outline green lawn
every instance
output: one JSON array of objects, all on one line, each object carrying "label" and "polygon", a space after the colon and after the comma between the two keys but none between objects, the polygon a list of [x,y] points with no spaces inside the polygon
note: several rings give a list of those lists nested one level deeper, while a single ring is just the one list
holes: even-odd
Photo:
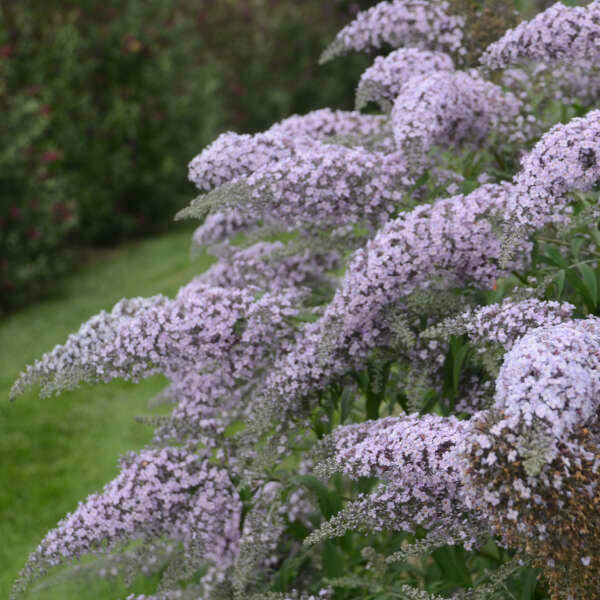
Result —
[{"label": "green lawn", "polygon": [[[62,285],[60,295],[43,303],[29,307],[0,321],[0,394],[3,399],[0,405],[0,575],[0,598],[6,598],[16,575],[45,533],[90,493],[98,490],[117,473],[116,462],[121,453],[142,447],[151,437],[151,429],[133,421],[136,415],[151,413],[146,402],[164,386],[165,380],[158,376],[135,385],[117,381],[107,385],[89,386],[45,400],[37,399],[37,391],[30,392],[12,403],[8,403],[8,393],[13,381],[26,365],[61,342],[85,320],[102,309],[110,309],[120,298],[161,293],[173,296],[179,287],[210,264],[211,258],[203,254],[190,264],[189,249],[192,228],[188,227],[158,238],[130,244],[99,254],[93,263],[74,274]],[[77,588],[71,587],[29,594],[30,598],[124,598],[120,587],[113,583],[104,582]]]}]

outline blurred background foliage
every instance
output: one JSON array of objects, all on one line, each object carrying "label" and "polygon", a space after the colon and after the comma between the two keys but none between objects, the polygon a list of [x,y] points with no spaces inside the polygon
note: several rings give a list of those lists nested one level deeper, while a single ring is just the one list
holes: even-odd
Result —
[{"label": "blurred background foliage", "polygon": [[190,159],[222,131],[255,132],[286,116],[323,107],[352,108],[354,86],[370,59],[362,56],[347,57],[342,65],[318,67],[318,55],[356,11],[372,6],[376,1],[267,0],[0,0],[0,207],[0,313],[56,290],[57,276],[81,260],[83,247],[114,244],[129,237],[160,231],[170,224],[173,214],[194,196],[194,188],[187,182],[186,166]]}]

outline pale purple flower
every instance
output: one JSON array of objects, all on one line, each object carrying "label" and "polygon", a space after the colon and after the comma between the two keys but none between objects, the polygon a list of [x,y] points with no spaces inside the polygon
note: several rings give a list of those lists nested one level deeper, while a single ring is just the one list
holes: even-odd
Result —
[{"label": "pale purple flower", "polygon": [[374,63],[362,75],[356,91],[356,107],[358,111],[372,101],[378,103],[383,110],[389,111],[395,99],[399,94],[405,84],[412,78],[418,75],[423,75],[432,71],[452,71],[454,67],[452,59],[444,53],[419,50],[412,48],[401,48],[384,57],[376,57]]},{"label": "pale purple flower", "polygon": [[507,206],[507,215],[518,224],[529,229],[538,229],[549,223],[560,223],[568,221],[570,212],[568,205],[570,201],[569,192],[577,190],[584,191],[590,190],[600,178],[600,164],[597,157],[600,140],[600,111],[595,110],[588,113],[585,117],[573,119],[566,124],[558,124],[545,134],[522,161],[520,172],[514,178],[515,187]]},{"label": "pale purple flower", "polygon": [[403,46],[434,50],[461,55],[465,52],[462,47],[464,16],[450,14],[448,2],[420,0],[392,0],[382,2],[371,8],[358,14],[355,19],[338,33],[335,39],[322,55],[320,61],[322,63],[352,51],[368,51],[380,49],[386,44],[398,49]]},{"label": "pale purple flower", "polygon": [[504,92],[499,86],[483,79],[474,69],[468,72],[436,71],[410,79],[394,101],[391,117],[392,126],[398,149],[404,153],[407,161],[423,161],[420,157],[428,152],[434,144],[445,147],[463,144],[480,145],[494,128],[510,135],[511,123],[519,114],[522,104],[513,94]]},{"label": "pale purple flower", "polygon": [[241,502],[226,471],[197,458],[194,454],[182,449],[166,447],[158,450],[143,450],[138,454],[130,454],[122,458],[120,474],[98,494],[92,494],[48,534],[30,557],[22,575],[27,580],[37,572],[90,552],[107,552],[122,544],[139,538],[150,539],[165,537],[182,542],[190,550],[201,551],[208,561],[224,566],[231,564],[236,554],[240,536]]},{"label": "pale purple flower", "polygon": [[481,58],[481,62],[491,68],[502,68],[515,63],[531,60],[546,62],[569,61],[578,61],[583,60],[597,62],[600,57],[600,2],[595,0],[586,6],[567,7],[559,1],[529,21],[523,22],[513,29],[507,31],[502,38],[488,47]]}]

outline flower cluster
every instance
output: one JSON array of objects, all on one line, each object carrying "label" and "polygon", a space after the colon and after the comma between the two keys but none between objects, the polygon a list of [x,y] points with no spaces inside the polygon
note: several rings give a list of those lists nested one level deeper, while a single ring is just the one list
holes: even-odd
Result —
[{"label": "flower cluster", "polygon": [[472,419],[474,434],[464,442],[465,470],[465,495],[467,503],[485,517],[507,544],[531,552],[539,566],[543,566],[553,591],[566,590],[574,597],[596,597],[600,584],[598,564],[598,536],[600,525],[597,474],[600,464],[598,411],[600,359],[600,319],[593,317],[550,327],[537,328],[520,339],[507,354],[496,383],[495,403],[491,410]]},{"label": "flower cluster", "polygon": [[502,345],[506,350],[510,350],[516,341],[532,329],[536,327],[546,327],[570,321],[575,308],[572,304],[555,302],[542,301],[536,298],[532,298],[522,301],[516,301],[509,297],[500,304],[494,304],[474,309],[469,309],[457,317],[431,328],[427,332],[428,337],[445,336],[467,333],[468,337],[474,344],[489,343]]},{"label": "flower cluster", "polygon": [[544,62],[577,61],[583,60],[596,62],[600,56],[600,2],[596,0],[584,7],[568,7],[558,2],[531,20],[522,23],[509,31],[499,40],[489,46],[481,58],[481,62],[491,68],[502,68],[512,64],[532,60]]},{"label": "flower cluster", "polygon": [[[353,368],[362,368],[370,350],[389,343],[390,332],[386,309],[417,289],[431,287],[435,289],[459,287],[469,283],[489,289],[495,281],[510,272],[499,267],[501,244],[489,220],[495,214],[503,214],[512,190],[510,185],[485,184],[467,196],[460,195],[421,206],[387,223],[365,247],[356,252],[334,297],[319,321],[306,327],[295,348],[283,356],[270,377],[268,386],[272,389],[275,412],[294,405],[302,397],[324,386],[329,381]],[[509,267],[521,269],[531,246],[527,240],[521,240],[517,256]]]},{"label": "flower cluster", "polygon": [[218,249],[220,260],[208,270],[196,279],[209,285],[228,288],[233,287],[242,289],[255,287],[264,290],[282,290],[292,288],[299,289],[305,287],[313,290],[320,285],[334,288],[335,280],[327,274],[341,266],[341,258],[338,252],[317,253],[311,252],[308,248],[298,254],[287,254],[283,242],[259,242],[247,248],[242,249],[224,245]]},{"label": "flower cluster", "polygon": [[411,46],[422,49],[438,50],[449,53],[461,54],[463,33],[464,17],[450,14],[448,2],[431,2],[424,0],[392,0],[382,2],[356,16],[355,20],[339,32],[334,41],[322,54],[320,62],[325,62],[350,51],[366,51],[382,48],[385,44],[397,48],[404,46]]},{"label": "flower cluster", "polygon": [[442,70],[415,77],[404,87],[394,101],[391,116],[392,127],[398,148],[413,160],[415,156],[428,152],[433,145],[449,147],[458,145],[464,142],[477,145],[485,139],[493,128],[500,127],[507,133],[520,111],[522,103],[513,95],[504,93],[500,87],[484,79],[474,70],[467,72]]},{"label": "flower cluster", "polygon": [[42,383],[42,393],[48,395],[56,391],[73,388],[83,381],[95,382],[121,378],[136,380],[159,372],[175,378],[179,373],[216,364],[229,365],[229,373],[237,377],[244,377],[269,351],[270,343],[276,343],[281,335],[289,336],[292,328],[285,320],[297,313],[298,291],[287,290],[273,294],[266,294],[257,301],[248,289],[211,287],[199,282],[193,281],[180,291],[174,301],[162,296],[119,302],[111,313],[102,312],[84,324],[77,334],[72,334],[64,345],[56,347],[27,369],[15,384],[12,391],[13,398],[26,388],[37,383]]},{"label": "flower cluster", "polygon": [[362,147],[350,148],[343,146],[314,142],[309,150],[299,151],[292,157],[273,162],[255,170],[249,177],[236,179],[229,184],[195,199],[190,206],[178,213],[178,218],[200,216],[208,210],[232,209],[248,218],[260,219],[267,225],[278,225],[287,230],[306,227],[327,229],[360,222],[374,226],[388,219],[402,200],[406,191],[415,182],[400,155],[366,151]]},{"label": "flower cluster", "polygon": [[523,159],[520,172],[514,177],[515,188],[507,207],[507,214],[520,225],[532,229],[538,229],[550,222],[564,222],[568,220],[570,198],[569,193],[576,190],[586,191],[591,189],[600,178],[600,165],[597,158],[598,145],[600,138],[600,111],[595,110],[587,113],[585,117],[573,119],[566,124],[558,124],[545,134],[541,139]]},{"label": "flower cluster", "polygon": [[418,50],[414,48],[401,48],[384,57],[377,57],[372,66],[363,73],[359,82],[356,93],[356,107],[358,111],[372,101],[378,103],[384,111],[390,111],[393,102],[405,84],[413,77],[436,71],[452,71],[454,67],[452,59],[444,53]]},{"label": "flower cluster", "polygon": [[461,497],[462,481],[461,463],[458,449],[470,432],[470,423],[451,417],[446,418],[433,415],[421,416],[414,414],[403,417],[391,417],[337,428],[326,442],[330,458],[325,464],[326,471],[340,471],[353,478],[366,477],[377,477],[388,483],[379,487],[370,495],[364,495],[348,506],[309,538],[309,542],[317,541],[324,535],[341,535],[349,529],[368,531],[394,530],[415,532],[417,525],[439,532],[446,531],[442,544],[453,543],[453,536],[466,544],[477,543],[475,528],[464,521],[464,513],[468,510]]},{"label": "flower cluster", "polygon": [[295,115],[274,125],[266,132],[253,135],[229,132],[221,135],[190,162],[188,166],[188,178],[201,190],[207,191],[240,177],[248,176],[260,168],[289,157],[304,148],[310,149],[312,142],[338,138],[351,137],[362,143],[381,138],[382,150],[390,146],[383,141],[389,136],[386,118],[381,116],[365,115],[355,112],[326,109],[321,109],[303,116]]},{"label": "flower cluster", "polygon": [[225,569],[232,563],[239,541],[239,522],[241,514],[241,503],[226,471],[199,459],[194,454],[178,448],[164,448],[160,450],[145,450],[137,454],[131,454],[121,459],[121,470],[117,478],[108,484],[100,494],[92,494],[50,532],[31,556],[22,575],[29,578],[37,571],[92,551],[107,552],[122,544],[141,537],[151,539],[165,536],[173,540],[181,540],[188,549],[201,548],[205,558]]}]

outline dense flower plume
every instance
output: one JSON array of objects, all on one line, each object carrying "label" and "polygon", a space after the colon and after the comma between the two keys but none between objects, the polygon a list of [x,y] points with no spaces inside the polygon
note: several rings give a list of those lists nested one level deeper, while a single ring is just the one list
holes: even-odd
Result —
[{"label": "dense flower plume", "polygon": [[412,48],[401,48],[384,57],[376,57],[373,65],[364,72],[359,82],[356,93],[356,107],[358,111],[372,101],[378,103],[383,110],[389,111],[395,98],[399,95],[403,86],[413,77],[435,71],[452,71],[454,67],[452,59],[446,54],[439,52],[422,51]]},{"label": "dense flower plume", "polygon": [[600,521],[597,474],[600,463],[600,435],[598,417],[600,390],[600,320],[594,317],[550,327],[538,328],[521,338],[507,354],[496,384],[495,402],[489,414],[482,414],[473,420],[475,434],[464,443],[467,500],[472,507],[484,515],[508,544],[532,553],[540,566],[544,568],[554,591],[567,589],[574,597],[595,597],[600,588],[598,540]]},{"label": "dense flower plume", "polygon": [[502,68],[512,64],[531,60],[545,62],[572,61],[589,61],[596,62],[600,56],[600,2],[596,0],[584,7],[568,7],[558,2],[529,21],[524,22],[506,33],[501,39],[489,46],[481,58],[481,62],[491,68]]},{"label": "dense flower plume", "polygon": [[331,228],[363,221],[372,226],[382,223],[394,212],[414,180],[400,155],[371,152],[359,147],[353,148],[316,142],[308,150],[297,152],[293,157],[280,160],[255,170],[249,177],[236,179],[229,184],[195,199],[190,206],[178,213],[178,218],[202,216],[208,210],[232,209],[250,218],[261,219],[265,224],[278,225],[287,230],[304,227]]},{"label": "dense flower plume", "polygon": [[147,300],[137,299],[119,302],[110,314],[104,312],[85,323],[77,334],[72,334],[64,345],[58,346],[26,370],[15,384],[12,391],[13,397],[21,393],[27,386],[42,383],[42,393],[48,395],[56,391],[73,388],[83,381],[93,382],[108,381],[117,377],[134,380],[161,372],[175,378],[180,371],[204,368],[218,363],[230,365],[229,373],[243,378],[268,351],[269,342],[276,342],[279,334],[290,335],[290,326],[286,324],[286,318],[296,314],[297,290],[287,290],[274,295],[266,294],[256,301],[250,290],[213,287],[193,281],[180,291],[174,300],[159,296]]},{"label": "dense flower plume", "polygon": [[310,149],[313,142],[337,138],[352,137],[359,143],[378,143],[383,145],[379,150],[392,149],[385,141],[390,135],[385,116],[363,115],[357,112],[322,109],[301,116],[295,115],[275,124],[266,132],[252,135],[229,132],[221,135],[188,164],[188,177],[200,190],[207,191],[240,177],[249,176],[260,168],[289,157],[303,149]]},{"label": "dense flower plume", "polygon": [[573,119],[566,124],[558,124],[545,134],[523,160],[521,170],[515,177],[515,191],[507,206],[508,212],[519,225],[532,229],[537,229],[549,222],[564,222],[568,219],[570,198],[569,193],[577,190],[586,191],[591,189],[600,178],[600,164],[597,157],[600,139],[600,111],[593,110],[584,117]]},{"label": "dense flower plume", "polygon": [[507,350],[511,349],[515,342],[529,331],[536,327],[557,325],[561,323],[570,321],[575,307],[569,303],[549,302],[533,298],[522,301],[516,301],[509,297],[500,304],[494,304],[474,309],[469,309],[457,317],[429,329],[428,336],[445,335],[466,333],[471,341],[476,344],[486,343],[499,344]]},{"label": "dense flower plume", "polygon": [[121,461],[121,473],[98,494],[92,494],[50,532],[31,556],[23,574],[29,578],[38,569],[43,569],[91,551],[108,552],[117,545],[143,536],[150,539],[166,536],[174,540],[182,540],[190,550],[194,546],[201,548],[206,559],[226,568],[234,558],[239,540],[239,521],[241,513],[241,503],[226,471],[211,465],[205,461],[200,462],[193,453],[174,448],[164,448],[160,450],[147,450],[124,457]]},{"label": "dense flower plume", "polygon": [[421,154],[427,153],[434,144],[447,147],[459,145],[464,142],[476,145],[482,142],[493,128],[502,126],[507,134],[509,125],[514,122],[521,108],[521,102],[513,95],[504,93],[500,87],[482,78],[476,71],[465,72],[438,71],[415,77],[404,87],[394,101],[391,117],[392,127],[398,148],[413,160]]},{"label": "dense flower plume", "polygon": [[[489,289],[496,280],[510,272],[497,266],[502,246],[488,218],[504,213],[513,186],[488,184],[478,188],[468,196],[461,195],[437,201],[431,206],[421,206],[386,224],[364,248],[356,252],[334,297],[320,320],[306,327],[304,335],[289,354],[284,355],[270,378],[276,411],[282,410],[281,401],[287,405],[320,388],[333,378],[352,368],[361,368],[370,350],[389,341],[390,332],[385,309],[420,287],[458,287],[470,283]],[[529,242],[523,240],[519,247],[518,256],[510,266],[514,269],[522,268],[530,247]],[[322,352],[327,345],[332,351]]]},{"label": "dense flower plume", "polygon": [[196,279],[209,285],[218,287],[257,288],[264,290],[283,290],[287,288],[304,288],[313,289],[321,285],[335,286],[335,279],[327,274],[341,266],[341,258],[338,252],[314,253],[307,249],[298,254],[285,254],[285,245],[280,242],[259,242],[247,248],[242,249],[229,246],[219,248],[220,260]]},{"label": "dense flower plume", "polygon": [[320,60],[322,63],[352,51],[367,51],[379,49],[386,45],[396,48],[403,46],[412,46],[422,49],[439,50],[443,52],[461,54],[463,33],[464,17],[450,14],[448,2],[442,2],[422,0],[393,0],[382,2],[371,8],[358,14],[354,21],[339,32],[334,41],[323,53]]},{"label": "dense flower plume", "polygon": [[[357,88],[357,107],[373,101],[387,114],[375,115],[326,108],[287,118],[258,135],[224,133],[189,163],[189,177],[202,193],[177,215],[205,219],[192,239],[195,251],[206,246],[217,261],[170,298],[127,299],[83,324],[80,330],[25,370],[12,388],[12,398],[39,383],[45,396],[84,383],[165,375],[170,383],[155,401],[172,405],[171,414],[140,419],[155,428],[151,443],[138,453],[122,457],[118,477],[83,503],[42,540],[14,587],[15,598],[43,571],[89,553],[98,555],[99,574],[155,574],[159,582],[154,595],[132,594],[128,600],[323,600],[346,588],[373,597],[437,598],[424,591],[468,587],[455,597],[485,598],[527,582],[518,569],[539,568],[553,600],[600,599],[600,343],[597,199],[600,110],[583,113],[583,106],[594,106],[600,87],[595,65],[600,44],[600,0],[576,9],[558,4],[511,31],[486,50],[481,62],[493,68],[534,61],[498,74],[504,88],[484,78],[489,69],[455,70],[472,62],[473,39],[485,39],[483,17],[495,16],[489,6],[461,15],[452,13],[458,3],[420,0],[390,0],[358,14],[323,54],[323,61],[351,51],[393,50],[365,71]],[[438,565],[447,550],[463,580],[441,582]],[[426,557],[415,570],[409,560],[438,550],[435,562]],[[363,538],[348,531],[380,535]]]}]

